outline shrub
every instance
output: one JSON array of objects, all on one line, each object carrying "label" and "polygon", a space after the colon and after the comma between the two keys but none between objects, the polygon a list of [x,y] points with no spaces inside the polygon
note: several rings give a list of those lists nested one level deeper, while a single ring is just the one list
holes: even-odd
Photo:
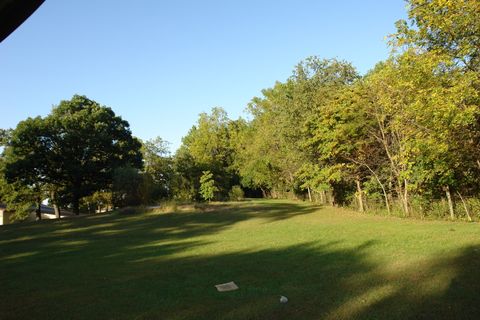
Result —
[{"label": "shrub", "polygon": [[215,180],[213,178],[213,174],[209,171],[203,171],[203,175],[200,178],[200,193],[203,199],[209,201],[210,201],[214,198],[215,194],[218,190],[218,189],[215,184]]},{"label": "shrub", "polygon": [[229,199],[232,201],[239,201],[244,200],[244,192],[240,186],[238,185],[233,185],[229,193]]},{"label": "shrub", "polygon": [[168,212],[173,213],[178,211],[178,204],[176,200],[169,200],[162,202],[161,205],[160,204],[161,212]]}]

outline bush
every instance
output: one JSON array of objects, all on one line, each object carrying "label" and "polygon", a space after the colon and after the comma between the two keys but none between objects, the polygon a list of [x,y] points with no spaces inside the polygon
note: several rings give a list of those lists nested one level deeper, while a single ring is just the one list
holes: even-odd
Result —
[{"label": "bush", "polygon": [[160,211],[162,212],[166,212],[173,213],[178,211],[178,204],[176,200],[169,200],[162,202],[160,205]]},{"label": "bush", "polygon": [[244,192],[240,186],[238,185],[234,185],[231,189],[229,193],[229,199],[232,201],[239,201],[244,200]]},{"label": "bush", "polygon": [[213,179],[213,175],[210,171],[206,170],[208,171],[203,171],[203,175],[200,178],[200,193],[203,199],[207,201],[211,201],[215,197],[215,193],[219,191],[216,185],[215,184],[215,180]]}]

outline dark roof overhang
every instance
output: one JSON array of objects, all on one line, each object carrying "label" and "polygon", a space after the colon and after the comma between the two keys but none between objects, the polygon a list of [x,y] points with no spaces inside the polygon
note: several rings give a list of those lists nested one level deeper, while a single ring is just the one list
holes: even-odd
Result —
[{"label": "dark roof overhang", "polygon": [[39,6],[45,1],[43,0],[0,0],[0,43],[6,38],[28,18],[32,13],[36,11]]}]

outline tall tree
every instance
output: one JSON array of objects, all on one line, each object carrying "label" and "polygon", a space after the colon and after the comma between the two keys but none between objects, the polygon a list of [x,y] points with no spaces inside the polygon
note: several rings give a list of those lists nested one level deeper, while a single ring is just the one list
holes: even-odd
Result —
[{"label": "tall tree", "polygon": [[7,181],[11,183],[19,182],[24,185],[48,185],[55,186],[55,190],[59,193],[58,199],[72,205],[73,211],[78,215],[81,198],[92,194],[97,191],[111,187],[114,170],[119,167],[130,166],[139,168],[143,165],[140,150],[141,143],[131,135],[128,122],[115,115],[111,109],[83,96],[74,95],[72,99],[63,101],[45,118],[28,119],[20,123],[12,133],[12,137],[5,153],[6,164],[5,169]]},{"label": "tall tree", "polygon": [[210,171],[216,178],[219,194],[222,198],[226,198],[232,186],[238,183],[238,178],[233,162],[235,151],[231,139],[231,135],[235,136],[241,126],[241,122],[231,121],[225,111],[221,108],[213,108],[210,114],[204,113],[200,114],[197,124],[192,127],[188,133],[182,140],[182,145],[177,152],[176,159],[176,164],[177,172],[181,173],[182,177],[177,177],[177,186],[181,185],[195,192],[186,192],[195,197],[197,196],[199,186],[198,182],[203,171]]},{"label": "tall tree", "polygon": [[145,190],[150,193],[150,198],[153,200],[157,200],[161,198],[166,198],[172,196],[173,163],[173,159],[169,151],[169,143],[160,137],[158,137],[145,141],[142,145],[142,151],[144,162],[144,167],[145,179],[151,179],[150,190]]},{"label": "tall tree", "polygon": [[[48,171],[46,167],[47,163],[47,149],[48,141],[44,138],[50,134],[50,129],[39,116],[35,118],[29,118],[19,123],[6,140],[6,145],[2,160],[2,174],[4,181],[2,192],[2,197],[8,206],[16,212],[16,218],[20,219],[35,207],[39,208],[46,192],[45,187],[49,184],[50,180],[47,176]],[[37,212],[37,219],[41,219],[41,212]]]}]

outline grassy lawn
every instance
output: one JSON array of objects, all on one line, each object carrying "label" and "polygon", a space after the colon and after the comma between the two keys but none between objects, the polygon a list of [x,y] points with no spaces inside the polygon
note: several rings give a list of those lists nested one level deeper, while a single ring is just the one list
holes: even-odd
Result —
[{"label": "grassy lawn", "polygon": [[[110,215],[0,227],[0,319],[344,319],[480,319],[480,226],[476,223],[407,220],[357,214],[343,209],[323,208],[300,202],[258,200],[218,205],[204,211],[162,214]],[[234,280],[240,286],[238,291],[218,293],[213,285]],[[280,294],[290,299],[287,304],[279,304]]]}]

